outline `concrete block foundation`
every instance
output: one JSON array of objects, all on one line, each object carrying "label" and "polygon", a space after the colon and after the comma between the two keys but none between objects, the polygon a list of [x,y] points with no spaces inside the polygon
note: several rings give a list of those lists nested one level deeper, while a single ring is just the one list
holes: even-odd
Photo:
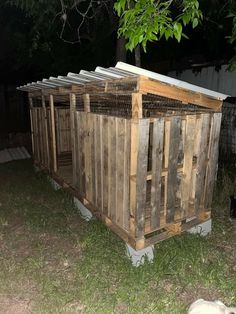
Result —
[{"label": "concrete block foundation", "polygon": [[60,185],[53,179],[49,176],[48,177],[47,176],[48,180],[51,184],[54,190],[56,190],[56,191],[62,188],[62,186]]},{"label": "concrete block foundation", "polygon": [[84,219],[87,221],[91,220],[91,219],[93,216],[91,212],[76,198],[74,196],[74,204],[78,209],[79,210],[82,217]]},{"label": "concrete block foundation", "polygon": [[212,226],[212,219],[210,219],[188,230],[189,233],[196,234],[200,234],[202,236],[207,236],[210,232],[211,234]]},{"label": "concrete block foundation", "polygon": [[153,253],[154,247],[153,245],[137,251],[131,247],[131,246],[126,243],[126,249],[127,255],[130,259],[132,263],[133,266],[137,267],[143,264],[147,260],[150,262],[152,262],[154,258],[154,254]]}]

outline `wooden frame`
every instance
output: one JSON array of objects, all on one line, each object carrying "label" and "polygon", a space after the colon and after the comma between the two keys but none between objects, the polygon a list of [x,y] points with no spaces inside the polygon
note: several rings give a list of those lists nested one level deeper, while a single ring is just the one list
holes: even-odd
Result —
[{"label": "wooden frame", "polygon": [[[217,167],[218,143],[221,119],[221,101],[215,98],[192,92],[143,77],[136,77],[87,83],[83,87],[75,86],[65,89],[52,89],[28,94],[31,100],[32,138],[35,162],[52,175],[54,179],[75,196],[117,234],[134,248],[139,249],[184,231],[210,218],[214,183]],[[65,113],[63,117],[70,126],[71,163],[60,165],[57,146],[62,131],[55,119],[62,103]],[[129,117],[121,114],[122,103],[118,101],[109,114],[99,112],[99,108],[104,105],[102,98],[107,103],[105,108],[109,108],[114,100],[126,96],[129,101],[126,105],[130,113]],[[175,102],[171,110],[167,110],[163,104],[166,100]],[[32,104],[35,98],[42,99],[42,107],[36,107]],[[150,111],[145,103],[148,95],[153,97]],[[42,119],[41,110],[44,114],[47,128],[42,128]],[[151,116],[144,116],[144,112],[149,112]]]}]

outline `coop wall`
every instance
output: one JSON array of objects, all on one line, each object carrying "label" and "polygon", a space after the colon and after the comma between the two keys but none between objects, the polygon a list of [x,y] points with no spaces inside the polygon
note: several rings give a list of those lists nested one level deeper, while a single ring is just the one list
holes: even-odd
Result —
[{"label": "coop wall", "polygon": [[137,92],[137,80],[127,85],[122,82],[88,86],[74,93],[48,95],[37,98],[41,105],[31,104],[31,113],[32,135],[35,161],[44,166],[59,182],[66,183],[72,193],[77,197],[123,239],[137,249],[141,248],[168,238],[210,218],[212,198],[218,158],[218,146],[221,118],[221,113],[214,111],[214,106],[219,110],[220,102],[203,98],[205,106],[196,105],[202,98],[191,94],[188,102],[187,93],[183,96],[176,90],[172,99],[166,97],[162,91],[161,96],[157,95],[152,81],[152,96],[147,91],[147,82],[139,87],[146,90],[144,95]]},{"label": "coop wall", "polygon": [[218,142],[220,127],[221,113],[205,113],[133,120],[124,118],[76,111],[75,116],[75,163],[73,167],[75,174],[75,186],[82,198],[111,225],[118,228],[137,242],[142,241],[138,245],[143,246],[159,241],[179,232],[184,228],[188,228],[187,219],[197,222],[209,219],[210,215],[214,183],[217,168]]},{"label": "coop wall", "polygon": [[[70,122],[70,112],[69,107],[59,107],[54,108],[54,122],[52,125],[52,119],[51,112],[49,107],[32,107],[30,108],[32,135],[34,156],[35,162],[36,162],[46,168],[50,171],[53,171],[53,162],[56,154],[56,164],[57,168],[68,165],[72,165],[71,139]],[[53,138],[55,135],[55,144]]]}]

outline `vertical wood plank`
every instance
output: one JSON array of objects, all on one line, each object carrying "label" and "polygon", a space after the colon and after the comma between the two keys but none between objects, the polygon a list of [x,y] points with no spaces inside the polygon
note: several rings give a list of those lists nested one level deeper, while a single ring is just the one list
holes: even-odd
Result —
[{"label": "vertical wood plank", "polygon": [[82,116],[80,112],[76,112],[75,114],[77,119],[77,143],[78,141],[77,147],[76,154],[76,158],[77,164],[76,162],[77,167],[76,170],[77,178],[77,182],[79,189],[80,194],[84,197],[84,185],[83,176],[84,172],[83,155],[82,156],[83,148],[83,130],[82,126],[83,120]]},{"label": "vertical wood plank", "polygon": [[49,170],[50,167],[49,150],[49,141],[48,128],[47,117],[47,113],[45,97],[46,96],[42,95],[42,102],[44,121],[45,137],[46,156],[46,165]]},{"label": "vertical wood plank", "polygon": [[131,120],[131,126],[130,133],[131,131],[130,140],[130,192],[130,217],[129,221],[130,221],[129,230],[132,235],[135,236],[136,222],[136,194],[137,196],[136,185],[137,180],[136,176],[137,174],[138,146],[139,126],[139,121],[137,120]]},{"label": "vertical wood plank", "polygon": [[132,93],[132,118],[135,119],[139,119],[143,117],[142,100],[142,94],[138,93]]},{"label": "vertical wood plank", "polygon": [[211,126],[209,143],[208,158],[209,161],[207,166],[205,183],[204,196],[204,205],[205,211],[211,209],[213,195],[214,185],[216,179],[217,169],[218,160],[219,144],[219,138],[221,123],[222,114],[220,113],[215,113],[212,115],[211,122]]},{"label": "vertical wood plank", "polygon": [[125,128],[124,148],[124,184],[123,188],[124,192],[123,199],[123,227],[127,232],[129,229],[129,206],[130,208],[129,199],[129,194],[130,190],[129,185],[130,162],[130,133],[131,126],[130,120],[126,119],[125,118],[125,123],[124,130]]},{"label": "vertical wood plank", "polygon": [[117,193],[116,200],[116,223],[122,227],[124,226],[124,200],[125,194],[124,185],[125,177],[124,179],[125,155],[125,140],[126,132],[125,134],[126,129],[125,120],[120,118],[116,118],[116,135],[117,151],[116,156],[117,154],[116,175],[116,189]]},{"label": "vertical wood plank", "polygon": [[182,210],[181,214],[182,218],[184,217],[188,217],[194,214],[195,213],[190,212],[189,202],[190,202],[192,184],[193,172],[193,158],[195,139],[196,116],[197,115],[187,115],[186,118],[186,125],[184,137],[184,142],[183,149],[184,153],[183,172],[181,183],[181,204]]},{"label": "vertical wood plank", "polygon": [[51,142],[52,147],[53,165],[53,171],[56,172],[57,172],[57,153],[56,142],[55,125],[54,105],[54,102],[53,95],[50,95],[50,108],[51,124],[52,144]]},{"label": "vertical wood plank", "polygon": [[160,226],[160,217],[161,197],[161,177],[162,169],[163,149],[164,127],[164,118],[157,118],[153,123],[152,157],[152,171],[151,194],[151,229],[154,229]]},{"label": "vertical wood plank", "polygon": [[136,231],[136,237],[140,237],[144,236],[145,222],[145,210],[146,204],[147,172],[148,154],[149,136],[149,128],[150,124],[149,119],[143,119],[139,121],[139,133],[138,144],[137,173],[136,178],[137,176],[136,199],[137,203],[136,208],[136,224],[137,222]]},{"label": "vertical wood plank", "polygon": [[91,114],[87,113],[85,115],[86,118],[85,119],[86,122],[85,127],[85,133],[86,135],[84,144],[85,146],[85,168],[86,188],[86,197],[91,203],[93,198],[92,181],[92,150],[91,152],[93,134],[92,129],[92,118]]},{"label": "vertical wood plank", "polygon": [[94,114],[90,114],[90,119],[91,137],[90,141],[91,149],[91,179],[92,197],[92,203],[95,204],[96,202],[96,192],[97,194],[96,187],[96,171],[95,152],[96,147],[95,140],[95,116]]},{"label": "vertical wood plank", "polygon": [[204,185],[206,173],[208,148],[209,135],[210,127],[210,114],[201,114],[201,120],[200,133],[197,135],[199,136],[198,143],[197,159],[196,172],[196,180],[195,201],[195,207],[196,215],[200,217],[200,214],[203,209]]},{"label": "vertical wood plank", "polygon": [[35,147],[34,132],[34,126],[35,128],[33,121],[34,121],[33,118],[33,101],[32,97],[29,97],[30,112],[30,116],[31,132],[31,137],[32,151],[33,157],[35,154]]},{"label": "vertical wood plank", "polygon": [[[102,128],[103,130],[102,135],[103,159],[103,213],[106,215],[108,215],[108,193],[109,189],[108,184],[108,142],[108,118],[107,116],[103,116],[103,120]],[[115,175],[115,173],[112,174]]]},{"label": "vertical wood plank", "polygon": [[75,128],[75,124],[76,114],[75,116],[76,110],[76,96],[74,93],[70,93],[70,122],[71,138],[71,142],[72,160],[72,171],[73,181],[73,185],[76,185],[77,183],[77,175],[78,175],[77,171],[77,167],[76,148],[76,134],[77,132],[78,134],[78,128],[76,132]]},{"label": "vertical wood plank", "polygon": [[97,193],[97,198],[96,203],[98,210],[102,212],[103,210],[103,156],[102,137],[102,116],[100,115],[96,115],[96,158],[95,162],[96,162],[97,175],[96,179]]},{"label": "vertical wood plank", "polygon": [[171,124],[169,138],[169,149],[168,164],[167,187],[167,202],[166,207],[167,205],[166,218],[166,223],[170,223],[174,221],[175,211],[175,206],[177,187],[177,175],[178,157],[180,138],[181,118],[176,116],[177,117],[171,117]]},{"label": "vertical wood plank", "polygon": [[116,137],[117,131],[117,121],[115,117],[109,117],[108,124],[109,122],[109,128],[108,126],[109,132],[108,142],[109,156],[108,170],[109,176],[109,191],[108,189],[109,195],[108,202],[109,214],[112,220],[116,221],[117,209],[117,135]]}]

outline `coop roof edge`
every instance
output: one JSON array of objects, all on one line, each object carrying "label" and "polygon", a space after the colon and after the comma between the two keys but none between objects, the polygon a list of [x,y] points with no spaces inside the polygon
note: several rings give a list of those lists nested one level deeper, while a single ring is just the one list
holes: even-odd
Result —
[{"label": "coop roof edge", "polygon": [[222,100],[224,100],[231,95],[228,95],[224,94],[207,89],[187,82],[176,79],[151,71],[135,66],[122,62],[117,62],[116,67],[117,69],[124,70],[130,72],[134,74],[145,76],[152,79],[175,86],[181,88],[191,91],[204,94],[208,96],[216,98]]},{"label": "coop roof edge", "polygon": [[194,92],[199,93],[221,100],[225,100],[229,95],[224,94],[220,93],[195,85],[176,79],[151,71],[135,66],[122,62],[117,62],[115,67],[106,68],[100,67],[96,67],[95,71],[87,71],[81,70],[79,74],[70,72],[65,76],[51,77],[48,79],[44,79],[40,81],[29,83],[25,85],[17,87],[18,91],[19,90],[30,92],[48,88],[51,89],[76,84],[74,85],[83,85],[90,82],[98,80],[104,80],[118,78],[123,78],[133,76],[144,76],[148,78],[152,79]]}]

